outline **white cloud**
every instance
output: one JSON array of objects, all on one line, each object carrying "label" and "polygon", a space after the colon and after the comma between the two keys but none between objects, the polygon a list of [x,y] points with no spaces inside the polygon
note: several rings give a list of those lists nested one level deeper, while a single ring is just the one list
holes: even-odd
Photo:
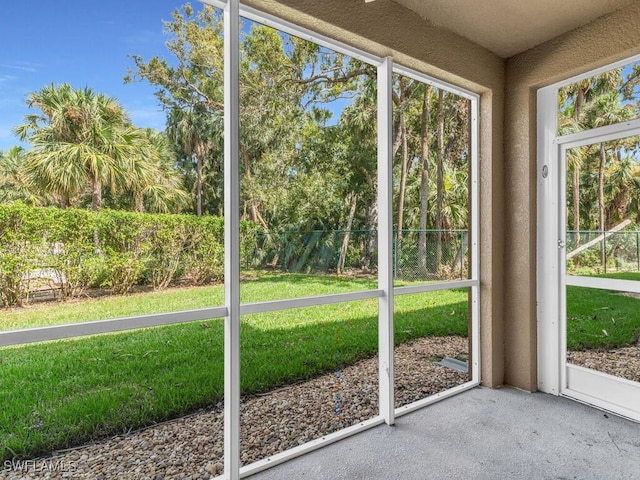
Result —
[{"label": "white cloud", "polygon": [[41,65],[39,64],[23,61],[16,62],[5,64],[0,64],[0,68],[4,68],[8,69],[17,70],[25,72],[34,73],[38,72]]}]

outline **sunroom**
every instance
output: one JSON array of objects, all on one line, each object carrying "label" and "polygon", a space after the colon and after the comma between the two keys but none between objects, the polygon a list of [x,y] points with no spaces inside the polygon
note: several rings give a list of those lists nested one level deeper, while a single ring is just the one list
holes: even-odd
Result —
[{"label": "sunroom", "polygon": [[[632,432],[640,418],[640,312],[636,305],[640,291],[640,3],[631,0],[547,2],[412,0],[205,0],[220,34],[217,87],[223,100],[218,111],[219,183],[214,194],[225,221],[215,225],[224,241],[223,287],[186,309],[167,302],[151,313],[131,307],[129,315],[96,313],[93,318],[0,330],[0,368],[12,369],[13,382],[35,358],[69,356],[59,364],[69,371],[84,362],[126,378],[117,387],[97,382],[91,388],[117,390],[123,416],[165,388],[167,403],[200,388],[192,404],[134,423],[135,412],[120,425],[115,442],[102,461],[100,425],[93,424],[92,445],[65,452],[57,444],[52,455],[33,460],[10,447],[0,478],[47,469],[57,474],[117,477],[113,465],[129,469],[132,478],[245,478],[305,454],[417,412],[425,416],[469,393],[507,386],[569,398],[625,418],[624,428]],[[29,437],[48,428],[47,412],[36,394],[25,397]],[[47,382],[73,383],[72,373],[49,376],[46,361],[23,388],[56,389]],[[282,113],[282,118],[324,118],[321,129],[309,119],[303,138],[268,120]],[[298,78],[278,96],[265,96],[260,89],[297,67]],[[137,363],[156,362],[160,383],[139,384],[133,377]],[[318,222],[276,228],[277,213],[285,209]],[[332,223],[326,213],[335,200],[344,203],[340,229],[316,226]],[[136,58],[137,78],[149,81],[151,64]],[[278,55],[268,56],[269,41],[284,46]],[[302,469],[288,475],[333,478]],[[263,62],[242,57],[250,51],[263,51]],[[84,394],[69,387],[70,406]],[[306,197],[288,198],[304,184]],[[317,63],[294,65],[305,54]],[[165,346],[170,353],[161,362],[156,352]],[[155,450],[154,437],[163,436],[164,448]],[[171,426],[161,433],[153,428],[164,421]],[[506,401],[527,403],[521,397],[508,395]],[[247,230],[247,217],[262,230]],[[193,424],[200,415],[209,415],[197,428]],[[86,228],[92,241],[99,227]],[[279,136],[288,140],[269,150]],[[188,468],[174,458],[192,459]],[[190,429],[198,434],[178,441]],[[140,460],[147,448],[153,460]],[[292,151],[298,163],[285,160]]]}]

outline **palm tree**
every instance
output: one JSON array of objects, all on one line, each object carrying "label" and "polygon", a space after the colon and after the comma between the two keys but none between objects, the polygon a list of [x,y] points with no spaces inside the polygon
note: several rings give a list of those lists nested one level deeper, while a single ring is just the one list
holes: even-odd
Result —
[{"label": "palm tree", "polygon": [[[622,88],[622,68],[607,71],[596,76],[581,80],[560,89],[559,94],[559,134],[566,134],[573,133],[586,128],[593,128],[587,126],[588,120],[585,114],[589,111],[589,106],[602,96]],[[573,210],[573,228],[576,233],[576,244],[580,243],[580,195],[579,191],[580,183],[580,171],[583,159],[578,155],[571,155],[567,166],[572,173],[571,186]],[[577,256],[574,261],[578,262]]]},{"label": "palm tree", "polygon": [[93,211],[101,207],[103,185],[108,184],[113,192],[126,183],[127,169],[140,157],[138,153],[144,145],[144,136],[141,131],[133,126],[123,108],[116,99],[94,92],[91,88],[75,89],[66,83],[59,85],[51,84],[28,96],[26,102],[29,107],[39,109],[41,113],[26,115],[24,124],[14,129],[21,140],[30,142],[33,148],[26,154],[25,171],[32,183],[43,191],[58,194],[61,199],[61,206],[65,207],[89,186],[91,193]]},{"label": "palm tree", "polygon": [[195,164],[196,176],[195,186],[196,194],[196,212],[199,217],[203,212],[203,174],[204,164],[214,149],[222,131],[221,118],[204,109],[184,109],[173,107],[169,113],[167,119],[167,136],[182,152],[188,158]]},{"label": "palm tree", "polygon": [[145,129],[144,134],[148,142],[148,147],[140,154],[145,155],[144,161],[134,163],[144,168],[134,169],[137,175],[131,175],[131,189],[135,198],[135,211],[142,212],[148,210],[156,212],[167,212],[171,210],[180,209],[189,203],[188,194],[182,188],[182,178],[175,167],[175,154],[166,135],[151,129]]},{"label": "palm tree", "polygon": [[17,200],[22,200],[29,204],[42,205],[47,204],[51,199],[41,195],[36,195],[31,189],[23,168],[25,151],[21,146],[15,146],[4,152],[0,151],[0,203],[6,203]]}]

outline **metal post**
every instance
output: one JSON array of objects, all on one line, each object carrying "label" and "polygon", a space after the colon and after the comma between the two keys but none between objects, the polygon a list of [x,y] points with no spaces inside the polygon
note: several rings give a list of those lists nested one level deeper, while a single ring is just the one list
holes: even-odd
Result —
[{"label": "metal post", "polygon": [[603,235],[604,235],[602,242],[603,242],[603,250],[604,268],[604,272],[606,275],[607,271],[607,261],[606,242],[606,233],[607,232],[603,231]]},{"label": "metal post", "polygon": [[464,279],[464,263],[463,265],[465,238],[465,231],[461,231],[461,235],[460,254],[459,262],[460,264],[460,276],[461,280]]},{"label": "metal post", "polygon": [[240,190],[239,173],[239,0],[227,0],[224,10],[224,206],[225,228],[225,303],[228,314],[225,318],[224,351],[224,476],[226,480],[238,480],[240,467],[240,249],[239,194]]},{"label": "metal post", "polygon": [[393,289],[393,256],[392,168],[392,60],[387,57],[377,69],[378,111],[378,153],[377,164],[378,186],[378,288],[385,293],[379,299],[378,325],[379,339],[379,404],[380,414],[390,426],[395,422],[394,401],[394,381],[393,358],[394,354]]},{"label": "metal post", "polygon": [[638,262],[638,270],[640,273],[640,233],[637,229],[636,232],[636,259]]}]

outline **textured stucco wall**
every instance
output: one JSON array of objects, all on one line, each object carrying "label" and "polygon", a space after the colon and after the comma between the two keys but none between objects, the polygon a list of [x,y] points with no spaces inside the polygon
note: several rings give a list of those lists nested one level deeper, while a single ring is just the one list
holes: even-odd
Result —
[{"label": "textured stucco wall", "polygon": [[508,207],[505,211],[505,301],[504,308],[505,330],[505,383],[529,390],[535,390],[537,385],[536,370],[537,358],[536,280],[536,89],[640,53],[640,1],[630,6],[509,59],[506,64],[505,119],[504,135],[505,147],[505,167],[504,171],[505,203]]},{"label": "textured stucco wall", "polygon": [[430,23],[411,11],[389,0],[379,0],[368,4],[361,0],[245,0],[245,4],[331,37],[378,56],[392,56],[395,62],[465,88],[481,95],[480,113],[481,253],[482,376],[484,385],[497,386],[503,383],[504,350],[502,317],[503,225],[503,179],[502,166],[503,142],[502,135],[503,123],[504,61],[489,51],[457,35]]}]

